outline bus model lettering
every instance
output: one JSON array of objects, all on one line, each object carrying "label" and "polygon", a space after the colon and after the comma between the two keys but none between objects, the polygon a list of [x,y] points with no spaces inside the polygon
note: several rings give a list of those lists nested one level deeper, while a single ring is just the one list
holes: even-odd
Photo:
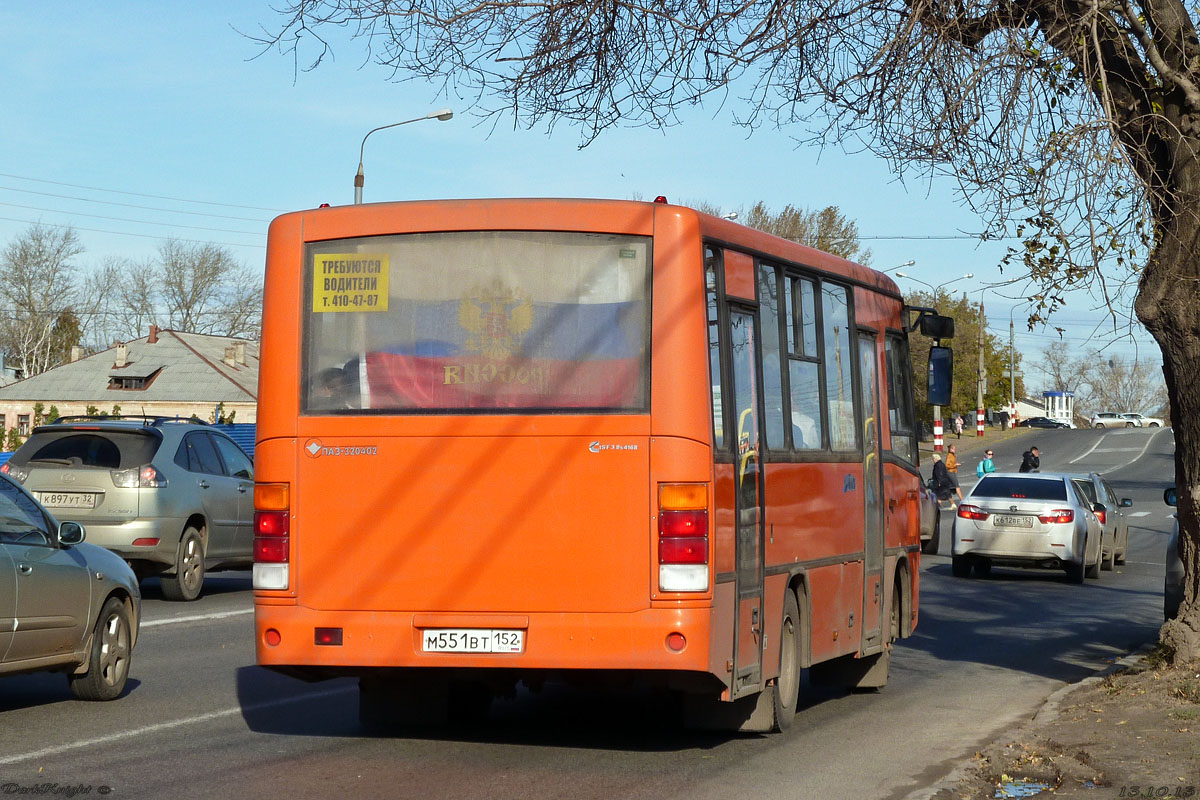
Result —
[{"label": "bus model lettering", "polygon": [[378,277],[344,277],[340,278],[324,278],[324,291],[329,292],[337,292],[341,293],[354,292],[369,292],[378,290]]}]

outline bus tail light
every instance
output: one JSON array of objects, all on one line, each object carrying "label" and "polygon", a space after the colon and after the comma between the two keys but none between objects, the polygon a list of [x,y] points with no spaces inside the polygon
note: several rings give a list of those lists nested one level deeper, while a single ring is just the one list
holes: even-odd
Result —
[{"label": "bus tail light", "polygon": [[666,592],[706,592],[709,586],[708,509],[708,489],[705,483],[659,484],[658,501],[658,534],[659,590]]},{"label": "bus tail light", "polygon": [[254,518],[254,540],[253,545],[254,559],[252,583],[255,590],[284,590],[290,587],[290,506],[288,484],[275,484],[261,483],[254,486],[255,513]]}]

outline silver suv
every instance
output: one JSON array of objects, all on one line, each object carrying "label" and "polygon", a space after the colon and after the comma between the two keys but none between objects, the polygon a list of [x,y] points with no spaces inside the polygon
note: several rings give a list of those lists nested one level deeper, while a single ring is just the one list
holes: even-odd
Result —
[{"label": "silver suv", "polygon": [[232,439],[197,420],[155,417],[98,418],[94,417],[65,417],[38,427],[1,470],[22,484],[59,519],[86,523],[89,541],[115,552],[130,563],[139,579],[161,574],[162,595],[171,600],[194,600],[200,595],[206,569],[248,568],[252,565],[253,529],[253,463]]}]

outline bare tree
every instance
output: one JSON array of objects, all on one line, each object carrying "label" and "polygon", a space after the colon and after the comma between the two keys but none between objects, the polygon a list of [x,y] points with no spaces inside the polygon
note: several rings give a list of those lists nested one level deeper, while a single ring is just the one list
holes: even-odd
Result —
[{"label": "bare tree", "polygon": [[619,122],[662,127],[677,122],[676,110],[715,96],[741,95],[744,125],[788,124],[801,141],[850,140],[888,159],[897,173],[949,173],[958,179],[964,198],[982,215],[984,236],[1015,234],[1023,239],[1003,264],[1027,290],[1036,322],[1066,303],[1068,290],[1085,289],[1116,306],[1136,291],[1135,311],[1161,347],[1177,442],[1176,461],[1185,591],[1180,617],[1163,628],[1163,642],[1184,660],[1200,656],[1200,396],[1200,236],[1200,50],[1195,9],[1180,0],[1117,0],[1103,4],[1078,0],[830,0],[826,2],[663,3],[640,0],[463,3],[455,0],[422,0],[401,4],[353,0],[292,0],[280,10],[279,26],[260,40],[295,55],[298,66],[317,66],[329,53],[329,36],[346,30],[397,77],[441,80],[449,91],[476,98],[480,114],[508,114],[524,125],[578,123],[585,143]]},{"label": "bare tree", "polygon": [[16,361],[27,377],[41,373],[60,362],[58,351],[63,339],[55,333],[62,314],[81,297],[79,271],[75,261],[84,249],[73,229],[33,224],[11,241],[0,254],[0,299],[6,310],[0,330],[4,348]]},{"label": "bare tree", "polygon": [[151,323],[161,327],[198,333],[256,338],[261,314],[262,294],[262,279],[235,260],[228,250],[217,245],[187,243],[172,239],[160,245],[158,259],[137,263],[126,261],[113,265],[121,274],[113,316],[117,330],[124,339],[143,336]]}]

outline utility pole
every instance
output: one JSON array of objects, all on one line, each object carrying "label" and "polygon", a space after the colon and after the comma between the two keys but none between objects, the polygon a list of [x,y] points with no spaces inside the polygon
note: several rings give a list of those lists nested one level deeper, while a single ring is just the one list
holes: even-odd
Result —
[{"label": "utility pole", "polygon": [[1010,419],[1015,423],[1016,419],[1015,396],[1015,352],[1014,348],[1015,338],[1015,329],[1011,309],[1010,311]]},{"label": "utility pole", "polygon": [[979,354],[978,363],[977,398],[977,437],[984,437],[984,421],[985,417],[984,402],[984,384],[986,379],[984,368],[984,333],[985,321],[983,295],[981,290],[978,341],[978,350]]}]

